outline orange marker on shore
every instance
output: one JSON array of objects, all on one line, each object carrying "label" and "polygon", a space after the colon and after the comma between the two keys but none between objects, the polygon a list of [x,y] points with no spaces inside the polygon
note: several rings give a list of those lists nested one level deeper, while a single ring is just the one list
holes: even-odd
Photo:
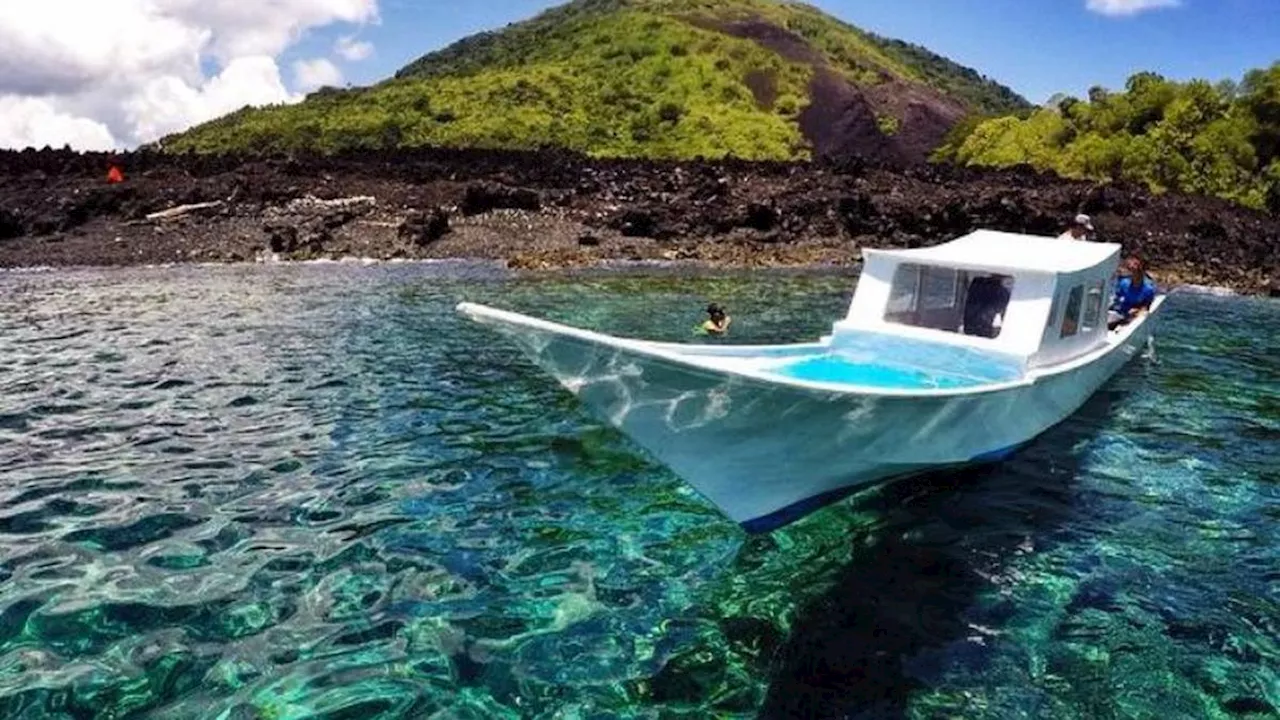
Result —
[{"label": "orange marker on shore", "polygon": [[107,174],[107,184],[116,184],[124,182],[124,175],[119,166],[114,163],[111,163]]}]

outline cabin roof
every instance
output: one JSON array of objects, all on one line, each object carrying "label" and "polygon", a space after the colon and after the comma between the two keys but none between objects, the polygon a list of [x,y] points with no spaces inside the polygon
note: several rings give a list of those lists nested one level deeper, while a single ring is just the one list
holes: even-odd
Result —
[{"label": "cabin roof", "polygon": [[1074,273],[1100,265],[1120,252],[1121,246],[1113,243],[1105,243],[986,230],[979,230],[954,240],[932,247],[902,250],[888,250],[864,249],[864,254],[898,261],[956,268],[1047,273]]}]

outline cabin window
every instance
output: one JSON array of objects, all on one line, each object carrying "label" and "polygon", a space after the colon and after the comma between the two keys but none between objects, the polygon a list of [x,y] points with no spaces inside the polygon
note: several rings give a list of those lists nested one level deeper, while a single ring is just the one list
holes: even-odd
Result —
[{"label": "cabin window", "polygon": [[959,283],[961,273],[949,269],[925,267],[921,270],[920,291],[920,303],[923,309],[929,311],[951,309],[956,308],[960,300],[957,296],[957,287]]},{"label": "cabin window", "polygon": [[1046,333],[1059,331],[1058,318],[1062,304],[1062,293],[1055,293],[1053,296],[1049,313],[1046,323]]},{"label": "cabin window", "polygon": [[1005,275],[903,263],[896,270],[885,315],[886,322],[990,338],[998,337],[1011,297],[1013,278]]},{"label": "cabin window", "polygon": [[1080,285],[1073,288],[1069,294],[1063,315],[1060,337],[1065,338],[1072,337],[1078,334],[1080,330],[1080,322],[1084,293],[1084,286]]},{"label": "cabin window", "polygon": [[897,321],[898,317],[915,313],[920,279],[919,266],[911,265],[902,265],[897,268],[894,279],[886,312],[886,320]]},{"label": "cabin window", "polygon": [[1082,332],[1088,333],[1098,328],[1103,318],[1101,318],[1105,283],[1100,282],[1095,286],[1090,288],[1086,300]]}]

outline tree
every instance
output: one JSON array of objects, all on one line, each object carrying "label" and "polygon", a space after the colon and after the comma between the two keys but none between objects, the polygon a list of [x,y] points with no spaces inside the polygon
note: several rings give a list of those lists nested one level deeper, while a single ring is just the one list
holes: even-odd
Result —
[{"label": "tree", "polygon": [[1126,84],[1127,98],[1130,108],[1129,131],[1133,134],[1142,134],[1163,119],[1166,108],[1177,97],[1177,87],[1162,76],[1151,72],[1140,72],[1130,77]]},{"label": "tree", "polygon": [[961,140],[949,139],[955,161],[970,164],[1004,166],[1025,163],[1054,170],[1066,176],[1140,181],[1157,191],[1178,190],[1217,196],[1253,207],[1276,209],[1280,204],[1280,66],[1280,62],[1268,68],[1249,72],[1240,83],[1195,80],[1179,84],[1149,71],[1130,76],[1123,92],[1112,92],[1098,86],[1090,89],[1087,101],[1055,96],[1056,109],[1043,109],[1022,120],[1011,117],[989,120],[976,126]]},{"label": "tree", "polygon": [[1252,140],[1257,150],[1259,159],[1265,164],[1280,156],[1280,61],[1265,70],[1254,70],[1247,74],[1240,86],[1240,101],[1248,110],[1256,122],[1256,126]]}]

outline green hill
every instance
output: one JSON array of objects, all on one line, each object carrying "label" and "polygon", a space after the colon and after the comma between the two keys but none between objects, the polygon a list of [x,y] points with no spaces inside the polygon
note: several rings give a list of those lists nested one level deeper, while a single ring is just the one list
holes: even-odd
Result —
[{"label": "green hill", "polygon": [[1024,118],[1002,117],[960,127],[936,157],[966,164],[997,167],[1027,164],[1070,177],[1143,182],[1155,191],[1173,190],[1220,197],[1251,207],[1280,212],[1280,62],[1265,70],[1250,71],[1239,84],[1228,80],[1214,85],[1204,80],[1176,83],[1153,73],[1138,73],[1129,79],[1123,92],[1113,92],[1099,87],[1092,89],[1087,100],[1064,97]]},{"label": "green hill", "polygon": [[752,159],[792,159],[853,152],[881,159],[922,160],[961,119],[973,115],[1000,115],[1030,109],[1024,98],[974,72],[919,47],[869,34],[806,5],[765,0],[578,0],[502,30],[473,36],[415,61],[384,82],[368,88],[321,90],[297,105],[242,110],[161,141],[165,150],[211,152],[249,148],[334,150],[432,145],[519,148],[554,145],[598,155],[678,158],[735,156]]}]

